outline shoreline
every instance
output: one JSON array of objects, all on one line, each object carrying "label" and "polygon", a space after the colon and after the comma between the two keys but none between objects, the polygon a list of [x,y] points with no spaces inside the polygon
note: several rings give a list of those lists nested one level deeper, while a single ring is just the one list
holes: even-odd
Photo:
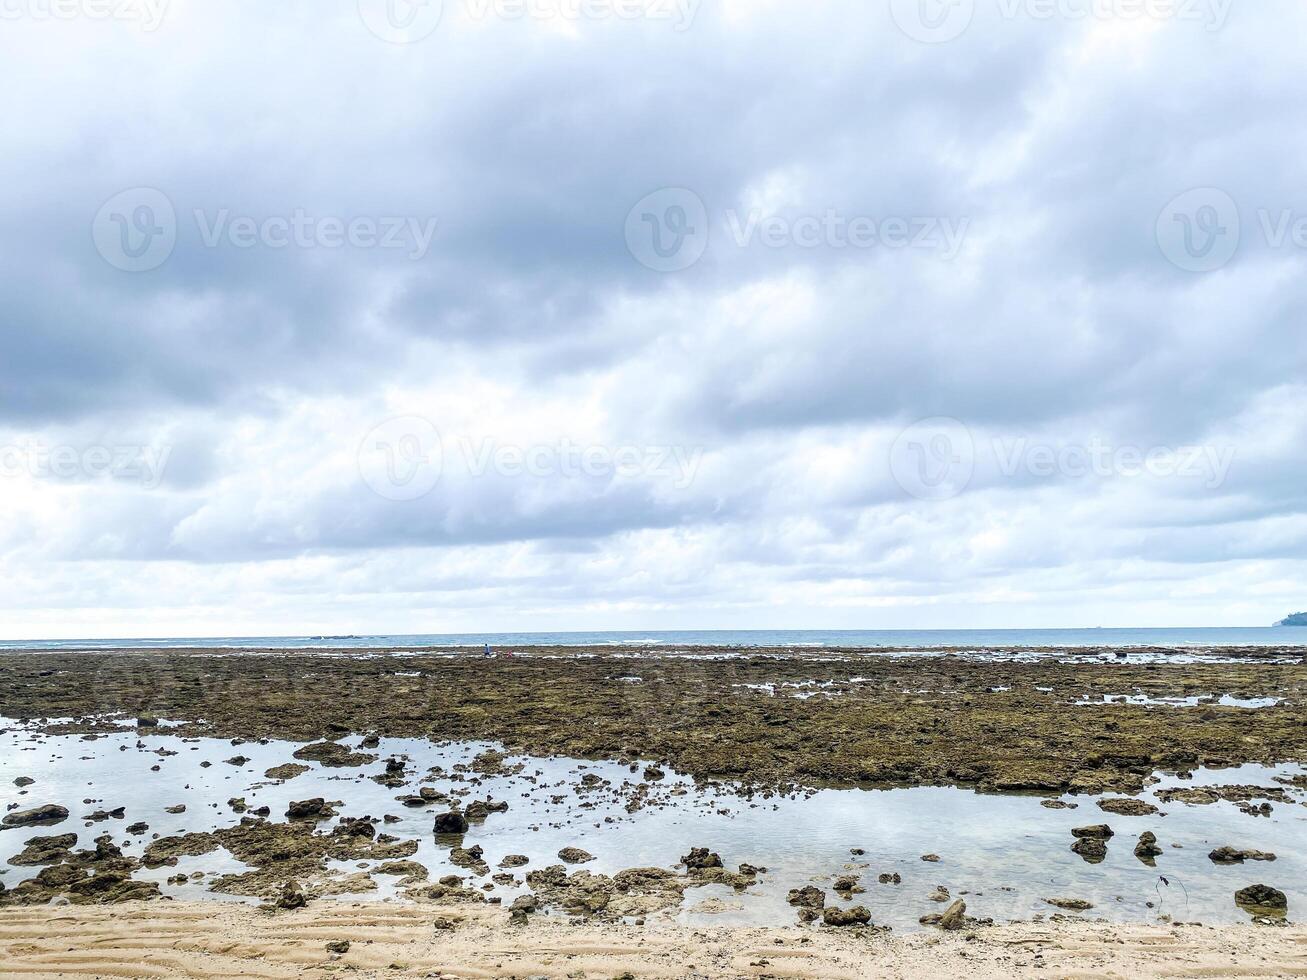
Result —
[{"label": "shoreline", "polygon": [[[275,978],[308,976],[488,978],[493,977],[605,978],[782,977],[851,980],[867,977],[1159,976],[1186,977],[1286,977],[1307,975],[1307,928],[1297,927],[1160,925],[1140,926],[1058,921],[1002,925],[947,934],[923,933],[901,936],[874,931],[664,926],[650,928],[536,917],[526,926],[510,926],[505,912],[486,909],[440,910],[447,928],[435,928],[432,909],[380,903],[318,903],[296,911],[267,913],[245,906],[213,903],[133,902],[111,907],[55,907],[0,909],[0,976],[37,980],[74,975],[220,978],[234,976]],[[350,943],[345,953],[329,952],[327,943]]]}]

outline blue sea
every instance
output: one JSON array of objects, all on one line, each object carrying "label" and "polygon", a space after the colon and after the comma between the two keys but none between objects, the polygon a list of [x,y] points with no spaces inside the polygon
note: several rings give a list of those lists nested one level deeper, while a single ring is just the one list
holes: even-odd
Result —
[{"label": "blue sea", "polygon": [[706,630],[473,633],[387,635],[105,639],[0,641],[0,649],[78,650],[83,649],[165,648],[390,649],[401,647],[478,647],[487,642],[497,648],[544,646],[582,646],[611,647],[655,645],[664,646],[877,648],[1090,647],[1124,648],[1150,646],[1192,647],[1241,646],[1307,646],[1307,627],[1216,627],[1208,628],[1136,628],[865,630]]}]

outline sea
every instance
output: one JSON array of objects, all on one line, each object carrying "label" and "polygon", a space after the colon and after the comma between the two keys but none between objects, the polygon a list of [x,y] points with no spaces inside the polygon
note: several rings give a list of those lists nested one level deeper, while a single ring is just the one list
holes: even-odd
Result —
[{"label": "sea", "polygon": [[498,649],[546,646],[609,647],[638,646],[754,648],[764,647],[906,649],[935,648],[1064,647],[1135,648],[1140,647],[1307,646],[1307,627],[1207,627],[1203,628],[1072,628],[1046,629],[690,630],[515,632],[280,636],[246,637],[22,640],[0,641],[0,650],[103,650],[140,648],[293,649],[325,648],[371,650],[419,647],[479,647],[487,643]]}]

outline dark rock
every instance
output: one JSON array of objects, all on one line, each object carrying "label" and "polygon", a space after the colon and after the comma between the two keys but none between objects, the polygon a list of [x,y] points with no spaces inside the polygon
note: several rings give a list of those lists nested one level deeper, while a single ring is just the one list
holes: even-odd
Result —
[{"label": "dark rock", "polygon": [[693,847],[688,854],[681,857],[681,863],[691,870],[723,867],[722,860],[718,854],[710,851],[705,847]]},{"label": "dark rock", "polygon": [[1122,797],[1118,798],[1101,799],[1097,803],[1098,807],[1108,813],[1125,816],[1145,816],[1155,814],[1159,812],[1157,807],[1143,800]]},{"label": "dark rock", "polygon": [[284,884],[281,891],[274,904],[276,908],[288,910],[302,908],[307,904],[307,898],[297,882],[291,880]]},{"label": "dark rock", "polygon": [[22,788],[34,784],[35,780],[33,778],[26,776],[19,776],[13,780],[13,784],[17,787]]},{"label": "dark rock", "polygon": [[1153,858],[1160,856],[1163,852],[1157,843],[1157,839],[1154,833],[1150,831],[1145,831],[1140,836],[1134,850],[1135,856],[1146,862],[1151,862]]},{"label": "dark rock", "polygon": [[1085,900],[1076,898],[1045,898],[1044,901],[1048,904],[1064,910],[1073,911],[1084,911],[1094,908],[1093,904]]},{"label": "dark rock", "polygon": [[964,900],[958,899],[941,915],[938,925],[942,928],[948,930],[958,930],[965,924],[965,917],[966,905]]},{"label": "dark rock", "polygon": [[1277,860],[1274,853],[1248,849],[1237,849],[1227,846],[1222,846],[1212,850],[1209,854],[1209,858],[1214,862],[1224,864],[1241,863],[1246,860],[1269,861]]},{"label": "dark rock", "polygon": [[65,807],[52,804],[47,804],[38,807],[7,813],[0,822],[4,826],[23,826],[46,825],[61,822],[69,817],[69,812]]},{"label": "dark rock", "polygon": [[1236,904],[1242,907],[1252,909],[1264,909],[1276,911],[1286,911],[1288,906],[1287,897],[1285,893],[1273,887],[1263,884],[1255,884],[1236,891],[1235,898]]},{"label": "dark rock", "polygon": [[25,843],[24,850],[9,859],[8,863],[15,866],[33,866],[59,863],[66,858],[70,848],[78,841],[76,832],[54,836],[29,838]]},{"label": "dark rock", "polygon": [[285,815],[291,819],[325,819],[335,814],[334,809],[327,804],[323,798],[313,798],[305,800],[290,802]]},{"label": "dark rock", "polygon": [[1097,824],[1072,829],[1073,836],[1080,838],[1086,838],[1103,840],[1107,840],[1113,837],[1114,833],[1108,824]]},{"label": "dark rock", "polygon": [[593,855],[583,849],[572,847],[565,847],[558,852],[558,857],[566,863],[571,864],[575,864],[586,863],[595,859]]},{"label": "dark rock", "polygon": [[1071,847],[1072,851],[1080,856],[1089,863],[1099,863],[1105,859],[1107,852],[1106,843],[1103,839],[1088,837],[1077,838]]},{"label": "dark rock", "polygon": [[459,811],[455,810],[436,815],[434,822],[434,834],[464,834],[468,829],[468,823],[466,817]]},{"label": "dark rock", "polygon": [[351,944],[349,940],[335,940],[325,943],[325,947],[328,952],[339,955],[343,955],[349,951]]},{"label": "dark rock", "polygon": [[824,909],[822,915],[824,925],[835,927],[843,927],[859,925],[864,925],[870,922],[871,914],[869,910],[862,906],[857,906],[850,909],[845,909],[830,907]]},{"label": "dark rock", "polygon": [[810,884],[801,888],[790,890],[787,896],[787,902],[793,906],[811,909],[822,909],[825,905],[825,895],[822,890]]}]

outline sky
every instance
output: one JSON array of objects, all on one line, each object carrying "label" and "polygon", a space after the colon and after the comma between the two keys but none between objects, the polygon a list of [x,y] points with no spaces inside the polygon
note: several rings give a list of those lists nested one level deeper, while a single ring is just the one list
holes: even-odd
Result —
[{"label": "sky", "polygon": [[1307,181],[1307,74],[1301,69],[1307,5],[1295,0],[431,0],[0,0],[0,74],[5,110],[0,176],[0,639],[521,630],[1265,625],[1307,605]]}]

